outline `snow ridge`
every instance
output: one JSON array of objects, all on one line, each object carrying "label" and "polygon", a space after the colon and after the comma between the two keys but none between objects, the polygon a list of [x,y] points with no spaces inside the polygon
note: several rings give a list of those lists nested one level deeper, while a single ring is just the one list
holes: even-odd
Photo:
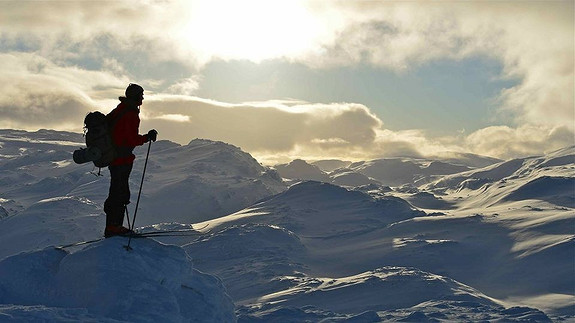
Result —
[{"label": "snow ridge", "polygon": [[0,300],[1,304],[26,305],[42,305],[42,308],[27,308],[27,314],[12,316],[13,319],[38,318],[50,308],[85,308],[93,320],[112,319],[122,321],[158,321],[171,322],[194,321],[231,322],[235,321],[234,306],[221,283],[217,278],[195,270],[188,255],[179,247],[162,245],[150,239],[141,239],[132,242],[133,250],[129,252],[124,250],[125,238],[110,238],[73,253],[52,248],[24,253],[7,258],[0,262]]},{"label": "snow ridge", "polygon": [[[0,131],[0,300],[0,320],[116,322],[121,321],[235,321],[249,322],[274,321],[446,321],[572,321],[575,317],[575,258],[574,161],[575,147],[569,147],[541,156],[502,161],[471,155],[449,155],[436,159],[392,158],[354,163],[337,161],[319,162],[325,172],[300,160],[294,164],[329,176],[328,182],[300,179],[283,182],[278,171],[265,167],[236,146],[199,138],[184,146],[166,141],[154,142],[138,217],[140,229],[155,231],[177,228],[202,229],[203,235],[133,239],[130,253],[123,249],[126,238],[114,238],[66,251],[56,250],[52,246],[101,237],[104,219],[101,206],[107,192],[107,177],[94,177],[85,166],[70,163],[71,151],[82,144],[80,136],[48,131],[33,133],[5,130]],[[145,146],[136,152],[138,156],[131,183],[133,193],[138,188]]]}]

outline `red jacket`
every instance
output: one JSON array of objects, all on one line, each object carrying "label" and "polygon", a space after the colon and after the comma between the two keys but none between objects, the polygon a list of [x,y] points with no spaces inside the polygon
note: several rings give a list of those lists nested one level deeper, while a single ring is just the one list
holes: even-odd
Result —
[{"label": "red jacket", "polygon": [[122,100],[122,102],[113,110],[108,114],[111,120],[118,116],[124,109],[128,109],[115,123],[112,130],[114,144],[118,147],[119,156],[110,164],[114,166],[118,165],[131,164],[135,160],[135,156],[132,152],[135,147],[143,145],[146,141],[146,137],[139,134],[139,126],[140,122],[139,113],[139,108],[133,105],[127,100]]}]

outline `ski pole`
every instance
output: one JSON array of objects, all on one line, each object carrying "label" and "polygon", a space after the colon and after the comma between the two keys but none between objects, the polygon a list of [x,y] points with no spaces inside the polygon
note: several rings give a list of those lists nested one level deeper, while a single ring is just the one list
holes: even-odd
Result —
[{"label": "ski pole", "polygon": [[127,206],[127,203],[125,206],[125,212],[128,224],[128,228],[132,228],[131,227],[130,221],[129,214]]},{"label": "ski pole", "polygon": [[[143,184],[146,170],[150,152],[152,142],[150,139],[149,143],[143,171],[141,182],[138,195],[135,211],[133,216],[132,225],[130,229],[132,232],[135,226],[135,222],[137,214],[140,198]],[[129,245],[125,246],[126,250],[131,250],[130,246],[131,238],[133,237],[129,236],[128,244]]]}]

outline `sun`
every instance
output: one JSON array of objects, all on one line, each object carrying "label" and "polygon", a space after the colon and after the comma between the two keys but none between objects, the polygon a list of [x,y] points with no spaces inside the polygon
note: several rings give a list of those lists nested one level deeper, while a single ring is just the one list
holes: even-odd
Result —
[{"label": "sun", "polygon": [[293,57],[313,49],[321,35],[321,24],[302,0],[281,0],[277,1],[261,0],[236,1],[232,0],[211,0],[205,1],[192,2],[189,7],[189,20],[182,28],[183,40],[195,51],[211,57],[218,57],[224,59],[243,59],[259,62],[266,59],[281,57]]}]

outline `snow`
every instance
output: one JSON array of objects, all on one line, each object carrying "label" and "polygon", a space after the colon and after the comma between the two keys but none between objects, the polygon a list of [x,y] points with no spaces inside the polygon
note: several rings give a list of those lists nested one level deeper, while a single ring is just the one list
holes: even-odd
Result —
[{"label": "snow", "polygon": [[85,198],[71,197],[59,197],[39,201],[16,215],[3,219],[0,228],[1,243],[0,248],[0,258],[22,252],[46,247],[50,245],[71,243],[89,238],[93,238],[101,235],[104,224],[104,218],[100,213],[101,206],[97,205]]},{"label": "snow", "polygon": [[289,179],[304,180],[311,180],[327,182],[331,182],[330,176],[329,176],[317,166],[309,164],[305,161],[300,159],[296,159],[289,163],[285,164],[275,165],[274,167],[282,177]]},{"label": "snow", "polygon": [[[259,164],[253,157],[234,146],[219,142],[197,139],[184,146],[166,141],[158,141],[152,145],[140,209],[138,215],[139,223],[145,225],[158,223],[158,213],[173,221],[191,223],[219,217],[240,210],[265,197],[282,191],[288,188],[276,172]],[[66,143],[59,143],[54,139],[65,139],[73,136],[67,133],[41,131],[33,133],[3,130],[0,134],[0,141],[3,142],[2,154],[11,156],[0,160],[0,197],[17,201],[17,207],[26,208],[40,200],[60,196],[78,196],[87,198],[97,204],[102,205],[107,195],[109,182],[109,173],[107,169],[102,170],[102,176],[93,176],[99,171],[93,169],[91,165],[64,164],[63,160],[70,161],[70,152],[77,147],[84,146],[81,134],[75,137],[80,141],[71,147]],[[133,202],[135,202],[142,175],[145,154],[147,147],[138,147],[136,153],[139,157],[134,167],[130,180]],[[26,154],[21,154],[18,147],[27,148]]]},{"label": "snow", "polygon": [[323,171],[327,173],[334,171],[340,168],[344,168],[348,167],[351,163],[350,161],[344,161],[333,159],[329,159],[331,160],[320,160],[312,162],[311,164],[316,166]]},{"label": "snow", "polygon": [[[114,322],[123,321],[273,322],[336,321],[365,322],[392,321],[428,322],[525,321],[539,322],[575,320],[575,147],[569,147],[544,155],[505,161],[467,154],[450,154],[433,159],[393,158],[351,163],[330,160],[323,163],[291,162],[295,177],[283,182],[281,172],[265,167],[239,148],[220,142],[197,138],[184,146],[163,140],[153,143],[137,219],[138,230],[146,232],[179,229],[196,229],[188,236],[131,239],[131,252],[124,249],[128,239],[117,237],[60,251],[55,246],[101,237],[104,224],[102,206],[110,177],[105,169],[99,177],[90,174],[92,166],[70,164],[72,150],[82,145],[82,135],[44,130],[32,133],[18,130],[0,130],[0,321]],[[133,201],[139,186],[146,147],[140,147],[131,180]],[[302,180],[306,169],[325,176],[322,181]]]},{"label": "snow", "polygon": [[[22,313],[12,306],[42,305],[39,311],[46,315],[49,310],[62,308],[83,309],[96,320],[101,318],[123,321],[159,321],[170,322],[193,321],[230,322],[235,320],[234,305],[218,278],[193,269],[193,264],[187,254],[180,247],[163,245],[150,239],[134,239],[131,252],[124,251],[125,238],[111,238],[96,243],[73,253],[49,247],[42,250],[28,252],[9,257],[0,262],[0,299],[4,307],[0,309],[4,315],[10,315],[12,319],[19,320],[30,318],[28,313]],[[76,317],[74,313],[65,313],[75,319],[82,319],[86,312],[80,311]],[[56,315],[63,315],[56,310]]]},{"label": "snow", "polygon": [[573,208],[575,207],[575,196],[569,193],[575,186],[575,178],[570,177],[548,176],[541,176],[521,186],[505,197],[506,200],[516,201],[532,199],[544,200],[557,205]]},{"label": "snow", "polygon": [[289,163],[274,166],[281,176],[289,180],[312,180],[325,182],[348,187],[354,187],[362,185],[377,184],[391,186],[398,186],[406,184],[427,183],[439,175],[444,175],[458,173],[475,168],[469,165],[490,165],[500,160],[471,155],[455,155],[460,158],[452,157],[446,160],[433,160],[417,158],[389,158],[358,162],[354,163],[336,160],[317,161],[310,164],[303,160],[297,159]]},{"label": "snow", "polygon": [[344,170],[335,171],[330,174],[333,178],[332,183],[340,186],[351,187],[356,187],[365,185],[376,184],[381,184],[377,181],[362,174],[357,172]]}]

